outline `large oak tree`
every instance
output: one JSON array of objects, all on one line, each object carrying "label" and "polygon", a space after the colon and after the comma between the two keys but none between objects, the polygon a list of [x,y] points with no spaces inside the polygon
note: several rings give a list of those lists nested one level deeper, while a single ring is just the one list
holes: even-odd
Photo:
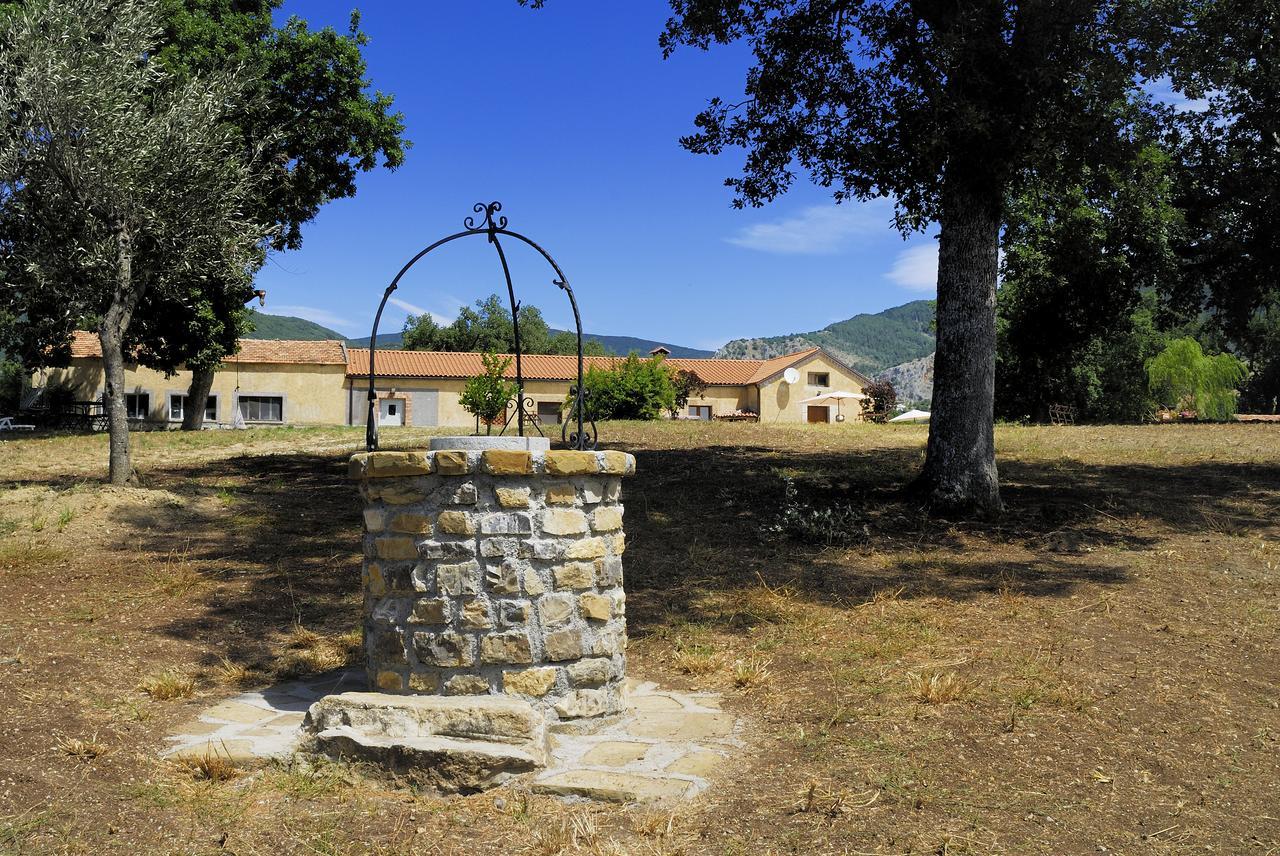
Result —
[{"label": "large oak tree", "polygon": [[889,196],[896,200],[896,225],[905,231],[938,225],[937,346],[932,416],[925,466],[916,483],[935,512],[995,514],[1001,510],[993,431],[997,258],[1007,199],[1040,182],[1071,181],[1085,164],[1104,160],[1124,142],[1120,106],[1132,95],[1143,48],[1159,38],[1161,20],[1152,4],[1082,0],[923,0],[916,2],[875,2],[855,0],[671,0],[673,13],[660,40],[663,51],[746,42],[754,59],[745,76],[745,98],[714,98],[696,120],[697,131],[681,142],[694,153],[746,152],[742,173],[726,181],[737,193],[736,205],[762,205],[781,195],[802,171],[843,201]]}]

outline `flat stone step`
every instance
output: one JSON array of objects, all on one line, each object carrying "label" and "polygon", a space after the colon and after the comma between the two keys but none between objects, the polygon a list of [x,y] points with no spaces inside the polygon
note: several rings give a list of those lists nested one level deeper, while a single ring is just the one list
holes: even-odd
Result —
[{"label": "flat stone step", "polygon": [[545,765],[547,738],[544,717],[527,702],[508,696],[443,696],[421,695],[409,696],[364,692],[349,692],[323,698],[311,706],[303,727],[315,734],[343,726],[372,738],[382,737],[399,739],[435,737],[508,744],[521,748]]},{"label": "flat stone step", "polygon": [[444,792],[473,793],[500,784],[513,776],[543,768],[544,759],[522,748],[506,743],[433,736],[419,737],[397,737],[370,735],[348,726],[334,726],[315,734],[315,749],[333,758],[362,761],[383,766],[391,772],[416,776]]},{"label": "flat stone step", "polygon": [[530,787],[534,792],[564,796],[574,796],[614,802],[647,802],[683,798],[696,786],[692,781],[667,777],[653,777],[621,772],[581,769],[576,769],[550,773],[535,780]]}]

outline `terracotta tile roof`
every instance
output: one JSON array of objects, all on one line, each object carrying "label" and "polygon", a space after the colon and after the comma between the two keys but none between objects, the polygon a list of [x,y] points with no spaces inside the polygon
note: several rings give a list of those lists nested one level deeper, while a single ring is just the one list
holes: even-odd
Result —
[{"label": "terracotta tile roof", "polygon": [[[305,341],[301,340],[265,340],[241,339],[239,353],[226,358],[225,362],[233,363],[339,365],[347,364],[343,343],[338,340]],[[74,358],[102,358],[100,340],[96,333],[78,330],[73,333],[70,355]]]},{"label": "terracotta tile roof", "polygon": [[[480,353],[379,350],[377,356],[378,377],[469,378],[481,373],[482,367]],[[738,386],[756,382],[755,377],[766,378],[794,362],[808,357],[819,349],[815,348],[769,360],[699,359],[669,358],[665,360],[671,366],[693,371],[708,384]],[[522,360],[523,377],[532,380],[572,380],[576,378],[576,357],[555,355],[525,355]],[[367,377],[369,372],[369,350],[352,348],[349,352],[348,375]],[[583,359],[585,367],[597,366],[609,368],[622,358],[594,356]],[[514,363],[506,372],[507,377],[515,377]]]},{"label": "terracotta tile roof", "polygon": [[819,352],[821,348],[815,347],[803,351],[784,355],[759,362],[758,367],[747,382],[752,383],[759,383],[784,370],[789,366],[804,360]]},{"label": "terracotta tile roof", "polygon": [[[473,352],[448,352],[383,350],[377,352],[376,367],[380,377],[471,378],[482,372],[481,354]],[[576,378],[576,356],[526,354],[522,359],[522,370],[524,378],[534,380],[567,380]],[[347,375],[368,377],[369,372],[369,349],[350,348]],[[617,360],[613,357],[585,357],[584,367],[595,365],[609,367]],[[507,377],[515,377],[514,359],[506,373]]]}]

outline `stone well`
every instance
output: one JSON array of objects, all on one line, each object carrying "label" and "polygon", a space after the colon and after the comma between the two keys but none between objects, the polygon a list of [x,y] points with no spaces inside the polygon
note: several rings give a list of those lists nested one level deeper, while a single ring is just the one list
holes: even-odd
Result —
[{"label": "stone well", "polygon": [[358,481],[364,502],[364,645],[369,685],[381,692],[423,695],[496,695],[526,700],[552,722],[621,712],[626,640],[622,562],[625,547],[621,480],[635,471],[634,456],[620,452],[552,451],[537,448],[539,438],[496,438],[488,444],[469,438],[435,438],[429,451],[357,453],[350,461],[350,476]]}]

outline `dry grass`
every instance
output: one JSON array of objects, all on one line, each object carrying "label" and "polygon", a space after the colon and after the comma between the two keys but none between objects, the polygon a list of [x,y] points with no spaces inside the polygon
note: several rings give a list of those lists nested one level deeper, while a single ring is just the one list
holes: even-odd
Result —
[{"label": "dry grass", "polygon": [[190,540],[180,549],[171,550],[166,557],[163,566],[155,570],[151,575],[152,593],[167,598],[185,598],[208,583],[190,561]]},{"label": "dry grass", "polygon": [[167,669],[160,672],[147,676],[138,684],[138,688],[155,700],[171,700],[188,698],[194,695],[196,686],[195,679],[190,673],[177,669]]},{"label": "dry grass", "polygon": [[908,673],[907,680],[911,693],[918,701],[928,704],[944,705],[961,700],[969,693],[972,687],[971,683],[953,671],[926,670],[921,673]]},{"label": "dry grass", "polygon": [[770,666],[771,660],[759,655],[752,655],[748,657],[735,660],[731,667],[733,685],[740,688],[753,688],[763,685],[771,676]]},{"label": "dry grass", "polygon": [[261,681],[261,675],[251,667],[241,663],[234,662],[224,655],[220,659],[218,665],[213,668],[212,673],[213,678],[218,682],[225,685],[242,688],[253,686]]},{"label": "dry grass", "polygon": [[276,677],[281,678],[292,678],[321,673],[344,667],[358,661],[360,654],[361,636],[358,630],[348,632],[333,636],[323,635],[295,623],[286,640],[286,649],[276,668]]},{"label": "dry grass", "polygon": [[[627,482],[629,675],[681,690],[721,689],[725,709],[748,718],[747,748],[725,760],[710,791],[669,811],[566,804],[513,787],[442,800],[344,764],[278,765],[227,781],[217,752],[210,773],[158,764],[164,733],[196,709],[121,690],[192,663],[211,664],[191,682],[234,688],[346,665],[358,640],[360,517],[342,460],[361,445],[360,428],[135,435],[148,489],[101,488],[104,437],[11,439],[0,495],[0,702],[7,714],[0,750],[0,852],[227,852],[293,854],[505,853],[635,854],[1006,853],[1280,853],[1273,785],[1280,730],[1271,664],[1280,642],[1279,436],[1271,426],[996,428],[1007,514],[998,522],[928,520],[897,491],[919,468],[925,428],[612,423],[601,427],[605,444],[637,453],[639,472]],[[853,549],[769,537],[782,474],[790,476],[807,503],[855,506],[871,537]],[[50,734],[109,735],[110,751],[88,764],[50,746]],[[421,448],[428,431],[384,431],[384,448]]]},{"label": "dry grass", "polygon": [[224,782],[238,777],[242,771],[230,758],[226,752],[215,749],[210,749],[198,755],[185,755],[180,758],[178,765],[188,771],[195,780],[213,782]]},{"label": "dry grass", "polygon": [[696,676],[704,676],[712,674],[720,670],[723,664],[723,656],[718,652],[699,649],[678,649],[671,654],[671,665],[678,673]]},{"label": "dry grass", "polygon": [[93,760],[105,754],[109,750],[106,745],[98,741],[96,733],[92,738],[86,740],[78,738],[62,738],[57,741],[56,748],[65,755],[82,760]]}]

